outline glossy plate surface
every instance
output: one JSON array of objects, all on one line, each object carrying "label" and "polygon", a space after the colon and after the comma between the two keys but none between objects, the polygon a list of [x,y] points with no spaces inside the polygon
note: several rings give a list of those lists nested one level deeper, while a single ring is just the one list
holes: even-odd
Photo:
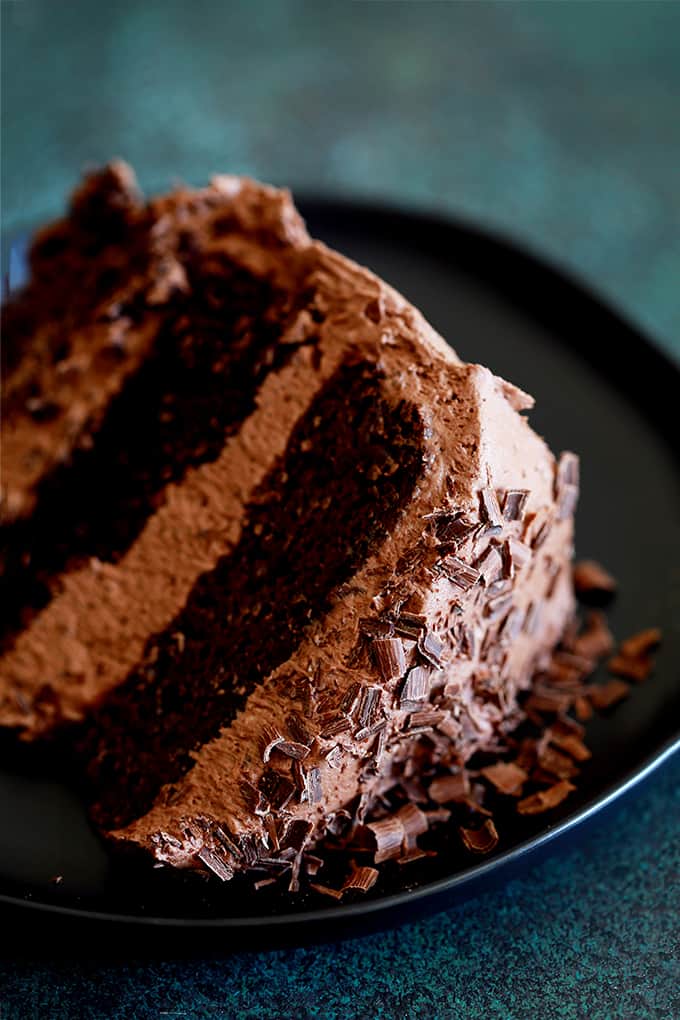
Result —
[{"label": "glossy plate surface", "polygon": [[[646,340],[582,286],[504,240],[456,221],[361,203],[314,199],[299,202],[313,234],[379,273],[415,304],[466,360],[481,362],[536,396],[531,422],[555,450],[578,450],[582,458],[582,496],[577,519],[577,556],[600,559],[619,579],[620,592],[609,617],[619,639],[645,626],[660,626],[665,634],[655,674],[610,715],[589,724],[587,739],[594,755],[583,769],[577,792],[554,812],[530,820],[511,815],[498,820],[501,842],[495,854],[481,860],[461,850],[456,837],[439,837],[439,857],[386,871],[368,897],[349,904],[271,893],[245,894],[236,886],[147,870],[110,857],[90,828],[76,793],[59,776],[54,764],[3,752],[0,762],[0,904],[6,916],[79,931],[124,926],[139,938],[149,926],[186,946],[202,933],[223,947],[290,943],[366,931],[449,905],[515,873],[557,837],[568,834],[651,771],[680,744],[680,485],[677,451],[678,370]],[[21,246],[15,242],[8,265],[13,286],[23,273]]]}]

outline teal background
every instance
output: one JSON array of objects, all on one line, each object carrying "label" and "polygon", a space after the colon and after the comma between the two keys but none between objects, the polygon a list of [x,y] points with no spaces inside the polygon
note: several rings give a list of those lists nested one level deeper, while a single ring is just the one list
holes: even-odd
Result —
[{"label": "teal background", "polygon": [[[384,197],[406,205],[459,213],[506,232],[586,279],[663,347],[680,358],[680,4],[673,2],[590,3],[322,2],[107,2],[2,0],[2,228],[11,229],[56,213],[83,167],[118,155],[131,160],[146,187],[166,187],[178,179],[199,183],[216,171],[246,173],[303,190]],[[405,928],[336,945],[229,957],[160,963],[87,961],[6,963],[0,987],[1,1018],[285,1017],[494,1018],[677,1018],[680,1014],[678,947],[680,761],[663,767],[632,800],[608,813],[577,848],[564,848],[502,890]]]}]

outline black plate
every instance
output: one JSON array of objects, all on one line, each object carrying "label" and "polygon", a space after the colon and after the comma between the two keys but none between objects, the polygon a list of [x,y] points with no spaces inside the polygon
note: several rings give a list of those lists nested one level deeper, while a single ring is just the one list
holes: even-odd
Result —
[{"label": "black plate", "polygon": [[[188,936],[185,947],[202,931],[223,947],[287,943],[361,932],[447,905],[509,876],[559,835],[564,835],[629,789],[679,746],[680,688],[678,681],[680,658],[680,490],[677,465],[678,370],[645,339],[582,286],[506,241],[473,227],[437,217],[350,202],[311,200],[301,203],[312,233],[378,272],[406,295],[467,360],[483,362],[538,398],[530,420],[555,449],[574,449],[582,454],[582,498],[578,516],[577,554],[601,559],[619,578],[620,594],[611,613],[612,628],[620,638],[644,626],[661,625],[665,635],[655,675],[609,716],[589,725],[588,741],[595,754],[584,768],[577,792],[553,813],[530,820],[511,815],[501,821],[500,849],[482,862],[461,850],[454,839],[443,838],[439,857],[385,873],[369,897],[350,904],[292,898],[267,891],[246,895],[237,886],[146,870],[111,858],[89,827],[76,794],[36,763],[0,763],[0,903],[30,924],[38,911],[54,920],[132,926]],[[21,259],[16,252],[9,266],[13,282],[22,274]]]}]

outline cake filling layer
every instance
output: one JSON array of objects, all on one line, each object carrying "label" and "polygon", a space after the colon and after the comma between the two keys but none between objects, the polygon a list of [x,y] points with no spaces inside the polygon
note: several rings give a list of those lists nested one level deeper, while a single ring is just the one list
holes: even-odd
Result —
[{"label": "cake filling layer", "polygon": [[[170,303],[151,356],[112,403],[91,449],[77,451],[71,461],[51,474],[41,486],[37,510],[33,517],[4,529],[2,554],[5,561],[1,595],[9,611],[5,615],[5,636],[14,633],[29,613],[46,605],[51,596],[51,579],[64,568],[73,569],[92,556],[106,562],[117,562],[139,535],[147,519],[163,501],[166,485],[180,481],[188,469],[213,460],[253,408],[258,389],[269,371],[278,369],[289,357],[295,345],[277,343],[290,311],[291,302],[267,282],[222,259],[193,256],[186,261],[187,294],[178,294]],[[112,345],[106,355],[113,360],[125,358],[125,349]],[[49,413],[41,403],[35,414]]]},{"label": "cake filling layer", "polygon": [[337,588],[355,572],[374,546],[386,537],[422,473],[423,424],[413,406],[403,402],[395,406],[386,403],[375,367],[362,364],[342,367],[317,396],[293,432],[284,456],[262,483],[247,508],[247,521],[236,549],[197,581],[184,608],[164,631],[148,640],[143,661],[98,709],[85,752],[93,761],[89,772],[97,792],[99,821],[116,827],[149,810],[161,785],[179,779],[193,764],[191,752],[213,737],[234,718],[255,686],[293,653],[310,621],[326,611]]}]

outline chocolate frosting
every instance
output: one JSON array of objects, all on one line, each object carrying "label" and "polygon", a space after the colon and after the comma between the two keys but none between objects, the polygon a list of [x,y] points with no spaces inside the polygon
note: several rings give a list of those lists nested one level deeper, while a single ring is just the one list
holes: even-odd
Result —
[{"label": "chocolate frosting", "polygon": [[[74,333],[67,362],[49,362],[46,322],[35,326],[30,353],[9,376],[5,511],[8,521],[32,514],[42,478],[95,434],[109,401],[143,362],[160,327],[163,307],[188,284],[182,252],[188,244],[235,264],[293,297],[277,344],[290,346],[293,354],[259,386],[253,409],[213,460],[188,469],[183,478],[166,486],[162,501],[118,562],[87,561],[69,569],[53,584],[51,601],[22,629],[0,662],[0,722],[30,740],[66,722],[82,723],[144,657],[148,637],[168,627],[201,576],[235,548],[244,530],[248,500],[285,452],[291,431],[339,367],[362,360],[380,376],[381,397],[391,408],[413,407],[423,425],[420,476],[391,531],[309,625],[293,655],[257,684],[234,719],[213,739],[192,750],[193,768],[161,790],[151,810],[108,835],[118,844],[142,847],[162,863],[211,871],[224,879],[262,859],[289,859],[323,840],[339,814],[353,804],[354,818],[408,769],[438,766],[454,770],[518,719],[517,698],[550,654],[574,611],[570,568],[578,477],[574,454],[557,461],[523,416],[533,400],[480,365],[465,364],[407,301],[368,271],[310,238],[288,194],[239,177],[216,177],[206,190],[181,190],[144,205],[127,168],[116,164],[77,192],[69,218],[40,235],[34,257],[34,281],[22,300],[25,316],[49,267],[49,240],[92,232],[93,217],[124,226],[108,260],[141,251],[117,286]],[[42,393],[53,392],[59,413],[39,425],[20,396],[36,377]],[[123,329],[129,359],[106,377],[96,367],[98,352]],[[102,321],[102,311],[134,296],[144,311],[135,322]]]}]

